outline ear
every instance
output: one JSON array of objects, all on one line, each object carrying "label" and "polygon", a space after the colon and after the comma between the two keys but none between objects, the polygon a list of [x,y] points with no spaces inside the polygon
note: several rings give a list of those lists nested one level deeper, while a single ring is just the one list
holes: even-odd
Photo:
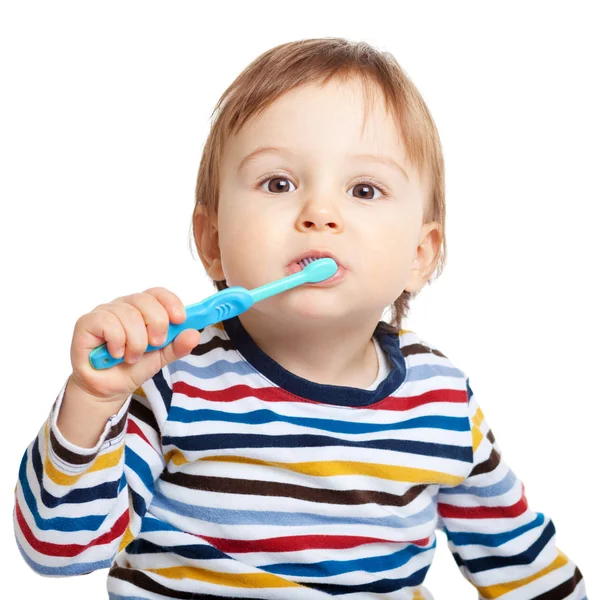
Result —
[{"label": "ear", "polygon": [[421,241],[415,252],[412,268],[406,285],[404,290],[414,293],[419,292],[427,282],[435,269],[437,263],[436,256],[439,250],[441,243],[440,225],[436,222],[430,222],[422,225],[420,237]]},{"label": "ear", "polygon": [[218,227],[215,218],[209,215],[206,207],[202,205],[197,205],[193,215],[195,241],[199,256],[208,275],[215,281],[220,281],[225,279],[225,277],[222,266],[218,235]]}]

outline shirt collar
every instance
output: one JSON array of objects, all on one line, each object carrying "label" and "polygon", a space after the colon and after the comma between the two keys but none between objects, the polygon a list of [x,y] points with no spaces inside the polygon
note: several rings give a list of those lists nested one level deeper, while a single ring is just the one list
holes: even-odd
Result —
[{"label": "shirt collar", "polygon": [[275,361],[260,349],[245,329],[237,316],[222,321],[225,332],[245,360],[274,384],[291,393],[314,401],[343,406],[368,406],[389,396],[402,385],[406,377],[406,361],[400,349],[399,338],[397,334],[384,331],[385,322],[380,321],[373,332],[391,363],[391,370],[375,389],[371,390],[351,387],[316,383],[293,374]]}]

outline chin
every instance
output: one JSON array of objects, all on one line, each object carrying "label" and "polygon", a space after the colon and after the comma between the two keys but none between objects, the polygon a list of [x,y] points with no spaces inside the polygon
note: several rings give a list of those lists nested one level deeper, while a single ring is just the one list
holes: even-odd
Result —
[{"label": "chin", "polygon": [[342,317],[347,315],[347,311],[342,303],[337,299],[323,297],[323,290],[317,289],[313,290],[305,289],[302,294],[298,294],[293,298],[289,296],[284,303],[279,305],[279,309],[292,317],[296,317],[305,319],[322,320]]}]

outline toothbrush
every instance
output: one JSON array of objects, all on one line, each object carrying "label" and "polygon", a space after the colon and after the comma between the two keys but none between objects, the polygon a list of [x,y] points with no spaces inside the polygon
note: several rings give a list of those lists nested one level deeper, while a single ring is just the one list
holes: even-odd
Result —
[{"label": "toothbrush", "polygon": [[[182,331],[186,329],[201,329],[207,326],[233,317],[246,311],[255,303],[303,284],[320,282],[334,275],[337,270],[337,263],[331,258],[321,258],[310,263],[299,272],[250,290],[240,286],[234,286],[220,291],[197,303],[185,307],[186,317],[185,322],[178,324],[169,324],[166,340],[163,344],[158,346],[148,345],[144,353],[157,350],[167,345]],[[100,370],[109,368],[123,362],[124,358],[115,358],[109,353],[106,343],[92,350],[89,356],[89,362],[94,369]]]}]

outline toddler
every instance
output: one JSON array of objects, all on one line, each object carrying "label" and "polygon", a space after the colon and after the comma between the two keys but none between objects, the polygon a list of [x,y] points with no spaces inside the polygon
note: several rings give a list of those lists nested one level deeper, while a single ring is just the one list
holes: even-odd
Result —
[{"label": "toddler", "polygon": [[[180,298],[161,286],[99,305],[75,323],[71,349],[72,371],[58,394],[48,418],[22,458],[15,496],[14,522],[17,545],[28,564],[43,576],[77,575],[108,567],[107,591],[111,600],[249,598],[279,600],[369,599],[432,599],[423,583],[436,549],[436,528],[445,533],[457,567],[481,597],[514,600],[581,600],[587,597],[581,571],[557,546],[553,521],[528,506],[523,485],[505,461],[465,374],[441,351],[402,326],[411,299],[443,268],[445,253],[444,161],[437,130],[421,95],[393,57],[363,42],[328,37],[287,43],[263,53],[244,70],[218,100],[199,167],[193,223],[194,242],[203,265],[218,291],[232,285],[252,289],[301,270],[310,258],[332,257],[339,267],[335,276],[321,283],[303,285],[254,304],[247,312],[199,330],[187,329],[161,350],[143,353],[149,344],[163,344],[169,323],[183,323],[186,314]],[[89,365],[89,351],[103,343],[125,362],[98,372]],[[382,312],[391,306],[391,323],[382,319]]]}]

